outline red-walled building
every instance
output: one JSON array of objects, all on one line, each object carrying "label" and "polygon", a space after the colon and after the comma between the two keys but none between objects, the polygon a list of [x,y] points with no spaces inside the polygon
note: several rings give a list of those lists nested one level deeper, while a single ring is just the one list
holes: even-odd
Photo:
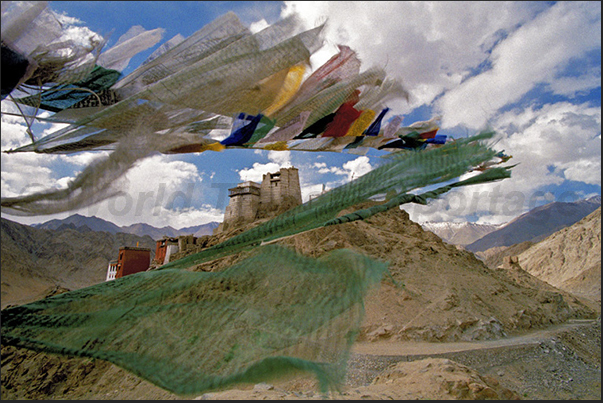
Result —
[{"label": "red-walled building", "polygon": [[160,265],[162,265],[169,262],[169,256],[173,253],[178,252],[178,238],[168,237],[164,237],[163,239],[156,241],[156,250],[155,255],[154,262]]},{"label": "red-walled building", "polygon": [[119,249],[119,256],[117,262],[117,270],[115,278],[119,278],[128,275],[147,270],[150,265],[150,248],[130,247],[123,247]]}]

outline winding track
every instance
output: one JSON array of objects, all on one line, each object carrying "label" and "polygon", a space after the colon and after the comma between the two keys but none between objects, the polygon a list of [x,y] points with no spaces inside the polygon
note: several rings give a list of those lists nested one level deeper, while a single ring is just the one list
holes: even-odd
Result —
[{"label": "winding track", "polygon": [[360,342],[355,344],[352,349],[352,353],[366,355],[391,356],[401,356],[428,355],[448,353],[482,349],[537,344],[560,331],[577,327],[595,322],[595,320],[583,319],[574,319],[562,324],[552,326],[545,329],[535,331],[524,334],[496,340],[463,342],[448,342],[442,343],[405,341],[401,342]]}]

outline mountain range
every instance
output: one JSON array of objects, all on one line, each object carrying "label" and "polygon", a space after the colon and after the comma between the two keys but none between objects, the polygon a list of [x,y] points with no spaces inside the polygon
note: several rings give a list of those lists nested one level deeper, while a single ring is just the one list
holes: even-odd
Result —
[{"label": "mountain range", "polygon": [[[155,241],[165,236],[177,236],[182,234],[199,236],[208,235],[219,223],[212,223],[178,229],[171,227],[158,228],[145,224],[138,224],[122,227],[97,217],[74,215],[63,220],[54,220],[28,227],[2,218],[2,288],[3,306],[7,300],[30,300],[41,297],[53,287],[59,286],[69,289],[76,289],[104,281],[108,261],[116,259],[120,247],[140,245],[151,249],[152,257],[155,251]],[[494,260],[499,260],[510,254],[515,256],[562,228],[570,226],[600,207],[600,196],[591,199],[570,203],[551,203],[532,210],[501,226],[491,226],[467,223],[427,223],[422,226],[423,230],[430,228],[427,233],[450,244],[461,245],[486,232],[484,236],[462,248],[467,250],[483,248],[490,254],[497,253]],[[474,252],[477,257],[488,263],[482,252]],[[500,240],[501,246],[490,246]],[[335,241],[330,239],[329,244]]]},{"label": "mountain range", "polygon": [[509,246],[528,241],[535,243],[561,229],[572,225],[591,213],[601,206],[601,196],[597,196],[574,202],[553,202],[533,209],[515,218],[499,229],[488,234],[474,242],[465,246],[466,249],[472,252],[484,251],[493,247]]},{"label": "mountain range", "polygon": [[[526,272],[519,265],[490,269],[472,253],[445,242],[441,238],[412,221],[404,210],[392,209],[366,219],[314,229],[277,240],[277,244],[288,248],[303,256],[321,259],[333,252],[345,248],[388,263],[388,274],[365,298],[363,318],[356,342],[384,346],[405,346],[394,343],[419,342],[420,346],[473,341],[484,343],[568,322],[572,319],[593,319],[600,315],[600,303],[577,297],[553,286]],[[38,286],[41,276],[55,275],[58,287],[73,283],[73,276],[88,280],[91,285],[102,281],[106,266],[83,262],[86,257],[99,249],[108,247],[110,257],[115,244],[138,239],[132,234],[87,231],[80,232],[72,228],[57,230],[36,229],[2,219],[2,304],[23,304],[23,299],[9,302],[11,295],[4,290],[14,291],[17,286],[26,291]],[[38,353],[25,355],[23,350],[3,349],[3,370],[2,395],[17,398],[89,398],[92,391],[96,397],[113,396],[123,390],[131,391],[133,382],[143,385],[134,396],[154,400],[172,398],[165,394],[157,394],[146,384],[131,374],[101,360],[79,359],[54,354],[51,362]],[[187,268],[192,273],[210,272],[219,273],[249,258],[249,252],[242,252]],[[260,223],[252,223],[248,226],[211,236],[220,242]],[[193,300],[204,301],[206,290],[202,287],[190,287],[186,295]],[[550,357],[558,350],[537,349],[546,359],[546,369],[551,367]],[[470,390],[467,384],[475,386],[474,380],[453,380],[463,391]],[[231,291],[233,298],[251,291],[232,287]],[[516,362],[527,355],[523,348],[511,357]],[[148,327],[143,327],[132,337],[154,337],[144,334]],[[300,292],[304,296],[304,289],[295,289],[296,279],[292,279],[291,293]],[[456,377],[465,371],[445,369],[446,373]],[[366,202],[342,213],[373,206]],[[376,356],[381,367],[389,365],[384,356]],[[415,373],[400,372],[396,377],[415,377]],[[167,307],[179,298],[178,293],[174,299],[162,301]],[[55,264],[53,273],[46,273],[51,263]],[[427,371],[429,367],[421,366],[420,373]],[[155,242],[149,237],[144,237],[151,245]],[[486,352],[477,359],[483,362]]]},{"label": "mountain range", "polygon": [[95,216],[89,217],[76,214],[63,219],[54,219],[43,223],[30,225],[34,228],[53,230],[59,230],[69,228],[74,229],[80,232],[97,231],[103,231],[113,234],[122,233],[131,234],[139,236],[149,236],[156,241],[166,236],[171,237],[177,237],[183,235],[192,235],[196,237],[207,235],[211,235],[213,231],[219,224],[218,222],[212,222],[205,224],[178,229],[168,226],[158,228],[148,224],[140,223],[134,224],[127,226],[120,226]]},{"label": "mountain range", "polygon": [[432,232],[437,235],[446,242],[455,245],[462,245],[460,246],[471,244],[484,236],[501,228],[505,224],[481,224],[469,222],[427,222],[420,224],[424,229]]},{"label": "mountain range", "polygon": [[143,247],[151,249],[151,260],[155,253],[156,243],[149,235],[141,236],[122,232],[114,233],[103,231],[83,230],[84,227],[75,228],[75,224],[60,224],[56,230],[36,228],[1,218],[1,286],[2,308],[9,304],[30,302],[44,297],[59,290],[74,290],[105,281],[109,261],[117,259],[120,247]]},{"label": "mountain range", "polygon": [[178,229],[169,226],[157,228],[147,224],[136,224],[120,227],[113,223],[94,216],[89,217],[76,214],[64,219],[55,219],[39,224],[27,226],[2,218],[1,223],[1,250],[2,282],[1,287],[2,307],[15,302],[23,303],[39,299],[54,292],[58,289],[67,290],[77,289],[105,281],[108,262],[117,259],[119,248],[126,246],[137,246],[151,249],[151,260],[155,255],[156,241],[166,236],[175,237],[182,235],[192,235],[198,237],[211,234],[219,223],[215,222]]},{"label": "mountain range", "polygon": [[[459,245],[472,252],[482,252],[495,247],[507,247],[525,242],[537,243],[560,229],[570,226],[587,216],[601,206],[601,196],[595,196],[590,198],[572,202],[553,202],[533,209],[500,226],[488,225],[481,225],[473,223],[424,223],[423,227],[439,236],[445,241],[452,244]],[[481,233],[485,234],[478,238],[472,239]]]}]

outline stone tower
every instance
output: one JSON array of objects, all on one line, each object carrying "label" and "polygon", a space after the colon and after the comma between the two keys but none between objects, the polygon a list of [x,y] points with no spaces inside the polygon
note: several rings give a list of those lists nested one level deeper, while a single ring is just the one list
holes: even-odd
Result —
[{"label": "stone tower", "polygon": [[229,189],[229,204],[226,208],[223,223],[222,222],[216,230],[216,233],[220,232],[234,226],[254,221],[260,201],[260,185],[252,181],[247,181],[238,184],[236,187]]},{"label": "stone tower", "polygon": [[282,207],[288,209],[302,203],[301,191],[299,181],[298,168],[282,168],[277,172],[264,174],[261,186],[260,204],[259,208],[260,212],[267,212],[277,210]]},{"label": "stone tower", "polygon": [[214,232],[216,234],[243,224],[252,222],[257,219],[273,216],[298,205],[302,203],[301,191],[299,181],[298,168],[281,168],[278,172],[265,174],[262,181],[261,185],[251,181],[239,183],[236,187],[229,189],[229,204],[226,208],[223,222],[218,226]]}]

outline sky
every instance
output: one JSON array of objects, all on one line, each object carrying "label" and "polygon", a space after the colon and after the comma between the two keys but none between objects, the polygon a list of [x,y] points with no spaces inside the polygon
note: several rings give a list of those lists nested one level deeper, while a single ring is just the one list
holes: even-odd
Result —
[{"label": "sky", "polygon": [[[494,148],[512,156],[507,164],[516,164],[508,180],[456,189],[425,206],[403,205],[415,222],[438,221],[501,224],[535,207],[554,201],[574,201],[601,194],[601,2],[345,2],[303,2],[91,1],[49,1],[49,7],[75,26],[108,37],[108,48],[131,27],[139,24],[146,29],[163,28],[161,42],[132,58],[122,74],[127,75],[145,60],[156,48],[177,34],[187,37],[222,14],[232,10],[254,32],[296,12],[308,29],[326,21],[325,44],[310,60],[315,69],[337,52],[337,45],[347,45],[357,52],[364,70],[374,66],[384,67],[389,77],[397,78],[409,90],[411,99],[390,101],[391,114],[404,114],[404,125],[441,115],[440,133],[459,139],[491,127],[497,134]],[[370,152],[365,156],[341,153],[250,150],[229,150],[217,152],[171,155],[155,154],[138,162],[123,178],[124,194],[76,211],[52,215],[25,217],[2,214],[3,218],[29,225],[76,214],[99,217],[121,226],[138,223],[179,228],[222,220],[228,200],[227,189],[249,179],[260,183],[263,174],[291,166],[298,168],[304,201],[326,189],[337,187],[366,173],[383,162],[380,152]],[[92,161],[107,157],[107,152],[84,152],[67,155],[42,155],[31,153],[1,154],[1,197],[12,197],[64,186]],[[2,151],[31,142],[20,118],[2,115]],[[37,139],[55,130],[60,126],[36,123],[33,128]],[[2,111],[11,107],[3,100]]]}]

